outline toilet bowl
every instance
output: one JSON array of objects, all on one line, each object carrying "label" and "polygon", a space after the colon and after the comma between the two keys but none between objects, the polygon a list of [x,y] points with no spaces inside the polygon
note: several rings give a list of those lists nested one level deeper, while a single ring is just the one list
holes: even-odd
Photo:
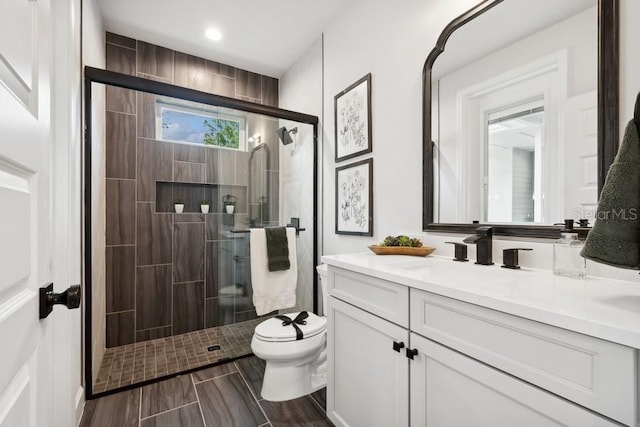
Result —
[{"label": "toilet bowl", "polygon": [[[259,358],[266,361],[261,397],[269,401],[281,401],[293,399],[312,393],[326,385],[326,317],[321,317],[309,312],[304,324],[296,324],[302,334],[302,339],[297,339],[298,335],[296,328],[291,324],[283,326],[283,321],[274,317],[268,319],[257,325],[251,343],[252,352]],[[323,310],[326,306],[326,266],[322,265],[317,267],[322,289]],[[294,320],[299,313],[286,313],[287,317]]]}]

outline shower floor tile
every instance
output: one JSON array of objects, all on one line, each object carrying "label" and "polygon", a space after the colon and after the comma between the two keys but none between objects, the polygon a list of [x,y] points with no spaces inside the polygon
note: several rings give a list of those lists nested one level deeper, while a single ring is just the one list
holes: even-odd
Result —
[{"label": "shower floor tile", "polygon": [[[141,382],[154,379],[218,362],[227,359],[231,359],[251,353],[250,342],[256,325],[265,319],[259,318],[230,325],[215,327],[191,332],[179,335],[125,345],[106,349],[93,389],[93,393],[99,393]],[[221,348],[214,350],[208,350],[208,348],[217,345]]]}]

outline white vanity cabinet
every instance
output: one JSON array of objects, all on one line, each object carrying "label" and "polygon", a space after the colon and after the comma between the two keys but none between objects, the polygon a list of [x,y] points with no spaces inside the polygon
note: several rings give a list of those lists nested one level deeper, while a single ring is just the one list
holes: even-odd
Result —
[{"label": "white vanity cabinet", "polygon": [[[327,415],[338,426],[363,426],[372,427],[407,426],[409,418],[408,408],[409,394],[409,359],[404,355],[409,340],[408,323],[408,288],[396,284],[342,270],[329,269],[328,334],[328,372]],[[388,320],[388,317],[398,321],[402,326]],[[341,300],[334,296],[340,294]],[[364,305],[367,309],[358,308]]]},{"label": "white vanity cabinet", "polygon": [[619,425],[586,409],[478,361],[411,332],[410,345],[419,352],[410,363],[410,396],[411,426],[448,427],[497,427],[592,426],[615,426]]},{"label": "white vanity cabinet", "polygon": [[[337,426],[408,426],[409,372],[409,361],[405,356],[405,349],[409,338],[407,330],[339,300],[332,298],[329,304],[330,312],[329,334],[331,341],[328,358],[329,364],[328,374],[331,378],[332,388],[327,397],[327,412]],[[398,350],[394,351],[394,342]]]},{"label": "white vanity cabinet", "polygon": [[430,427],[473,426],[612,426],[619,425],[638,426],[638,362],[636,349],[622,345],[422,290],[394,281],[330,265],[328,272],[328,366],[327,415],[338,426],[364,427],[377,426],[426,426]]},{"label": "white vanity cabinet", "polygon": [[[481,376],[482,368],[471,368],[471,362],[448,366],[446,371],[451,373],[450,378],[455,378],[454,372],[458,367],[478,372],[477,381],[482,384],[482,378],[492,378],[503,387],[495,390],[504,394],[515,403],[523,401],[532,409],[544,414],[551,419],[559,419],[553,414],[548,413],[547,408],[562,408],[561,413],[572,414],[568,419],[575,421],[559,423],[563,425],[604,425],[600,423],[583,424],[576,411],[570,411],[569,400],[627,425],[635,425],[637,369],[634,349],[563,329],[423,291],[411,289],[410,308],[411,346],[419,348],[416,342],[423,344],[428,358],[432,352],[436,359],[443,359],[442,352],[432,345],[426,346],[420,335],[454,350],[485,365],[501,371],[492,375]],[[503,372],[517,379],[513,385],[506,379],[498,381],[498,377],[506,376]],[[492,394],[489,390],[481,388],[480,399]],[[542,398],[552,392],[559,397]],[[540,396],[540,400],[523,396]],[[550,405],[553,400],[558,400],[558,404]],[[527,387],[532,388],[531,393],[527,392]],[[524,385],[516,387],[516,382]],[[547,425],[536,423],[528,425]],[[523,381],[534,385],[525,385]]]}]

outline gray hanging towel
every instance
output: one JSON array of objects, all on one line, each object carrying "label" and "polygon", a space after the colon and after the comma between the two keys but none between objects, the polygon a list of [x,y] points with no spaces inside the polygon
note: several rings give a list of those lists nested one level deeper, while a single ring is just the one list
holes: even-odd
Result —
[{"label": "gray hanging towel", "polygon": [[609,169],[597,208],[596,220],[581,252],[582,256],[593,261],[618,267],[633,269],[640,269],[640,139],[637,127],[633,120],[627,124],[622,142],[614,162]]},{"label": "gray hanging towel", "polygon": [[267,252],[268,264],[268,271],[277,271],[288,270],[290,267],[289,252],[288,241],[285,227],[272,227],[268,228],[265,228]]}]

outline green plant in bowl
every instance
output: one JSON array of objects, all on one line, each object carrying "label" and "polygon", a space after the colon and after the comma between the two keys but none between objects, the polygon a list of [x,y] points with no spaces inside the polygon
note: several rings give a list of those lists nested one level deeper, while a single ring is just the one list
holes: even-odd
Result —
[{"label": "green plant in bowl", "polygon": [[419,239],[415,238],[411,238],[405,235],[391,236],[391,235],[386,237],[380,246],[391,247],[401,246],[402,247],[422,247],[423,243]]}]

